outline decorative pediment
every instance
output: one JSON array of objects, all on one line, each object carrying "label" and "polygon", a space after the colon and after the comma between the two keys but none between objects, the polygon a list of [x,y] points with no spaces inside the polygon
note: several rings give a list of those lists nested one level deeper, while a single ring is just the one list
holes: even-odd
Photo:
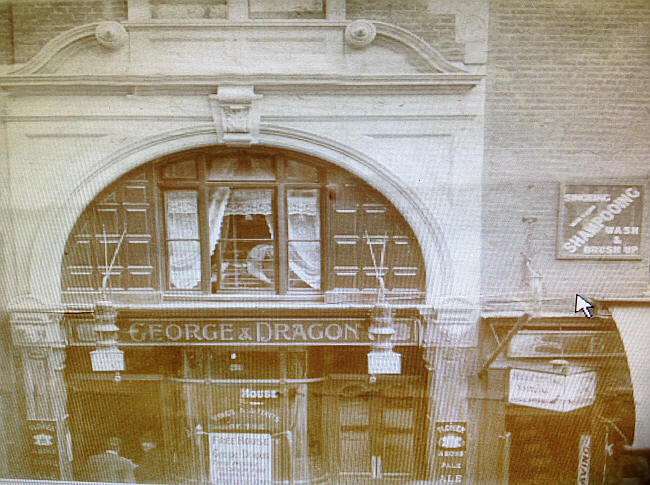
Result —
[{"label": "decorative pediment", "polygon": [[130,83],[141,86],[180,83],[201,84],[209,80],[212,85],[223,80],[253,80],[256,84],[268,82],[321,84],[326,83],[354,84],[403,82],[419,84],[476,84],[480,78],[447,61],[432,47],[414,34],[394,25],[363,20],[343,21],[318,20],[314,21],[280,21],[208,22],[184,23],[159,21],[143,23],[125,22],[104,22],[85,25],[63,33],[51,41],[33,59],[2,76],[2,85],[43,83],[54,84],[75,80],[86,85]]}]

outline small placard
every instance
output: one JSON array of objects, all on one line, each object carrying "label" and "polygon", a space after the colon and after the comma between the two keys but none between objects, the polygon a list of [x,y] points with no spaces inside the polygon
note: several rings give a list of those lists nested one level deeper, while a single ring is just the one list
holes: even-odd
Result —
[{"label": "small placard", "polygon": [[237,484],[246,485],[270,485],[272,481],[272,439],[270,434],[252,433],[209,433],[210,467],[210,483],[217,485]]},{"label": "small placard", "polygon": [[595,402],[597,377],[594,371],[583,372],[567,375],[520,369],[510,369],[508,403],[561,412],[567,412],[591,405]]},{"label": "small placard", "polygon": [[401,374],[401,354],[391,351],[387,352],[383,351],[373,351],[368,354],[368,372],[370,375],[393,374]]},{"label": "small placard", "polygon": [[449,483],[458,484],[462,484],[466,483],[467,422],[455,421],[453,422],[436,422],[435,435],[435,447],[436,451],[434,484],[445,484]]},{"label": "small placard", "polygon": [[108,372],[125,371],[124,359],[124,355],[122,351],[118,349],[101,349],[90,352],[92,368],[93,371],[98,372],[106,371]]},{"label": "small placard", "polygon": [[558,234],[557,257],[561,259],[641,259],[641,249],[644,194],[645,186],[638,184],[597,185],[567,184],[560,188],[560,212]]},{"label": "small placard", "polygon": [[60,474],[58,440],[58,428],[56,420],[28,420],[27,425],[31,437],[30,450],[33,469],[38,478],[46,480],[60,480]]}]

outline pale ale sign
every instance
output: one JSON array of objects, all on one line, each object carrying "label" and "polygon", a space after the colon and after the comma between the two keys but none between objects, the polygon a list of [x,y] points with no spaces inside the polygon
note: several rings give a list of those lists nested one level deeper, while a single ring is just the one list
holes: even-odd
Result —
[{"label": "pale ale sign", "polygon": [[272,481],[272,439],[270,434],[252,433],[209,433],[210,471],[210,483],[216,485],[270,485]]}]

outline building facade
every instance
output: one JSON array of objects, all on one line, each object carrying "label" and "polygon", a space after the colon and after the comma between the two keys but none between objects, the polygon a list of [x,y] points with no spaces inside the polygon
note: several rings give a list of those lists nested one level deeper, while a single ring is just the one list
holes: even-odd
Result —
[{"label": "building facade", "polygon": [[119,437],[122,455],[141,464],[140,441],[155,441],[161,458],[156,480],[167,483],[612,483],[643,479],[649,435],[648,366],[643,352],[648,318],[647,144],[648,6],[643,2],[582,2],[531,6],[525,2],[354,1],[134,0],[126,2],[5,2],[2,29],[2,248],[3,374],[0,470],[5,478],[91,480],[87,458],[103,452],[106,438]]}]

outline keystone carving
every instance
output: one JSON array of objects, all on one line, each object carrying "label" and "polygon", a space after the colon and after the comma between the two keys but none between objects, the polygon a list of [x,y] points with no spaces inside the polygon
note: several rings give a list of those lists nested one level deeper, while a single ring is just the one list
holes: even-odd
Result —
[{"label": "keystone carving", "polygon": [[345,31],[345,40],[348,45],[355,48],[362,48],[371,44],[374,40],[376,36],[376,28],[374,24],[367,20],[355,20],[348,25]]},{"label": "keystone carving", "polygon": [[258,105],[262,96],[254,94],[253,86],[225,86],[219,87],[217,95],[210,95],[209,100],[211,107],[216,130],[219,142],[231,145],[240,145],[245,146],[257,143],[259,132],[260,117]]},{"label": "keystone carving", "polygon": [[128,38],[128,33],[120,23],[112,21],[106,21],[98,24],[95,31],[95,36],[98,43],[103,47],[109,50],[117,50],[125,44]]}]

